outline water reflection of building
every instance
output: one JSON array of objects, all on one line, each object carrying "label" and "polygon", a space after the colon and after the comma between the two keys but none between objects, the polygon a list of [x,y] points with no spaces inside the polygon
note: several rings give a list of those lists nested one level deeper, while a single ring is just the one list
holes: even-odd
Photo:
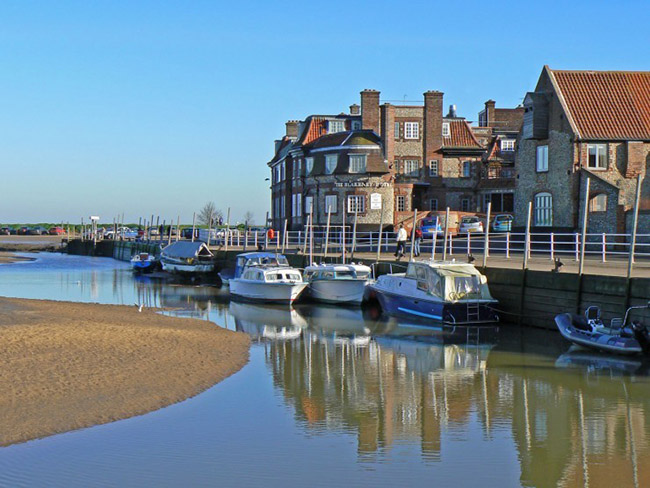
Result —
[{"label": "water reflection of building", "polygon": [[555,369],[552,362],[542,356],[492,350],[484,345],[433,344],[398,338],[373,338],[367,347],[354,347],[353,342],[325,341],[310,329],[297,342],[272,344],[265,350],[275,383],[307,429],[314,433],[336,430],[356,433],[360,459],[383,457],[397,442],[418,440],[424,459],[439,460],[444,447],[444,432],[466,432],[469,424],[478,421],[487,440],[497,431],[510,431],[520,459],[522,484],[526,486],[650,486],[650,471],[638,461],[650,454],[646,410],[650,401],[645,394],[646,380],[638,383],[627,377],[616,378],[588,375],[584,368],[572,373]]}]

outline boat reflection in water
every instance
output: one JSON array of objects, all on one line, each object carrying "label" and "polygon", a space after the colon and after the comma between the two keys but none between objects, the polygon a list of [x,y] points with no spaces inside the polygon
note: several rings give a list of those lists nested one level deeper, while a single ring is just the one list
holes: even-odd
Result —
[{"label": "boat reflection in water", "polygon": [[235,322],[235,327],[237,331],[245,332],[251,336],[251,340],[258,342],[267,341],[279,341],[294,340],[300,338],[303,330],[307,325],[306,320],[294,309],[281,305],[240,303],[232,301],[229,305],[228,309]]}]

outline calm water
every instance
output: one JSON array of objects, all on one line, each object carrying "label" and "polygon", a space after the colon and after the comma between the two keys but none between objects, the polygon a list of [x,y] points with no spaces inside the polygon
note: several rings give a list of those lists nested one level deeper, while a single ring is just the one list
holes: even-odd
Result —
[{"label": "calm water", "polygon": [[582,351],[571,351],[556,333],[503,327],[496,333],[462,330],[452,338],[437,331],[380,317],[377,311],[302,305],[293,310],[228,302],[227,293],[212,287],[173,286],[131,276],[128,265],[107,259],[41,254],[36,262],[0,266],[0,295],[20,297],[182,308],[181,314],[209,320],[226,328],[248,332],[253,340],[250,363],[238,373],[196,397],[143,416],[0,449],[0,486],[391,486],[483,486],[487,487],[546,486],[650,486],[650,417],[648,365],[637,359],[614,359]]}]

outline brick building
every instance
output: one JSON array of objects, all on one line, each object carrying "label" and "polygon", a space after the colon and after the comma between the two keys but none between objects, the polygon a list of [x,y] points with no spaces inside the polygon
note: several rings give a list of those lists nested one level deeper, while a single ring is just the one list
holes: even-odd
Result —
[{"label": "brick building", "polygon": [[[637,175],[645,176],[650,160],[650,72],[594,71],[567,71],[553,70],[545,65],[534,92],[527,93],[524,102],[524,120],[517,147],[517,169],[515,209],[515,225],[525,225],[528,202],[533,202],[533,214],[532,225],[543,231],[554,229],[575,230],[579,228],[581,209],[588,176],[590,180],[589,211],[589,232],[625,233],[630,231],[630,216],[634,202]],[[645,213],[650,207],[650,182],[644,181],[642,188],[642,217],[640,230],[650,232],[650,215]]]}]

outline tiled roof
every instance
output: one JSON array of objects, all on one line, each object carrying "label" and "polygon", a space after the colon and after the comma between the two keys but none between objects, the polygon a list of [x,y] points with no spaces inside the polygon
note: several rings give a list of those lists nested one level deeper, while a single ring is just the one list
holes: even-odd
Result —
[{"label": "tiled roof", "polygon": [[443,123],[449,123],[450,129],[450,136],[443,136],[443,148],[473,148],[480,149],[482,147],[474,135],[468,123],[463,119],[443,119]]},{"label": "tiled roof", "polygon": [[309,116],[305,122],[305,127],[298,141],[297,140],[297,145],[306,145],[310,143],[316,139],[326,134],[327,134],[326,120],[327,119],[315,116]]},{"label": "tiled roof", "polygon": [[371,130],[359,130],[355,131],[347,131],[324,135],[314,140],[310,143],[305,145],[306,149],[312,149],[328,147],[359,145],[376,145],[380,144],[380,138]]},{"label": "tiled roof", "polygon": [[638,72],[616,71],[560,71],[547,68],[562,96],[580,138],[600,140],[650,140],[650,71]]},{"label": "tiled roof", "polygon": [[271,165],[277,161],[281,160],[283,158],[287,155],[289,151],[292,147],[292,143],[291,139],[285,136],[281,141],[277,151],[273,158],[268,164]]}]

